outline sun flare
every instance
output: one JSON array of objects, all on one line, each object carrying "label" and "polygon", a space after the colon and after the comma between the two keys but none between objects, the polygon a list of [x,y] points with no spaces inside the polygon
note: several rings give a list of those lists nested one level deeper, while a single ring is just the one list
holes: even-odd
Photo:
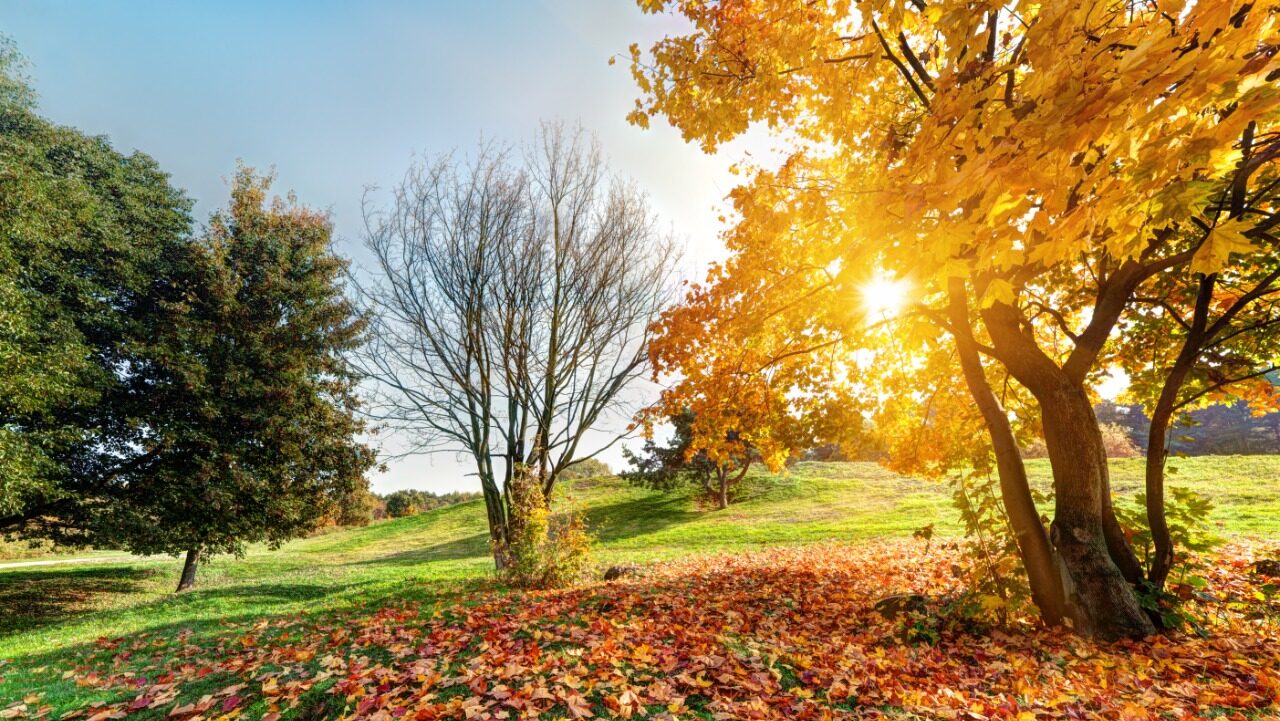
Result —
[{"label": "sun flare", "polygon": [[880,272],[861,287],[862,308],[869,321],[885,320],[897,316],[907,304],[909,299],[910,283],[904,279],[899,279]]}]

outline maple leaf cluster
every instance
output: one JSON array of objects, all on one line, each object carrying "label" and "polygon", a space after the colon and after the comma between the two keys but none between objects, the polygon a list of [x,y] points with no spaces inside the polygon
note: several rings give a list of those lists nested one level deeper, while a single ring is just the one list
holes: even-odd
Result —
[{"label": "maple leaf cluster", "polygon": [[1175,633],[1142,641],[1097,642],[1014,620],[1015,628],[973,630],[961,623],[944,625],[935,643],[906,642],[902,631],[919,617],[884,618],[874,603],[892,590],[929,598],[930,614],[940,613],[964,558],[956,549],[897,541],[860,546],[830,544],[685,559],[660,565],[633,581],[522,595],[476,590],[436,606],[404,602],[327,614],[298,614],[224,626],[212,637],[154,632],[100,640],[60,672],[96,701],[65,711],[37,693],[8,705],[0,717],[80,719],[164,718],[181,721],[334,717],[348,719],[574,719],[601,718],[830,719],[843,718],[1056,719],[1111,718],[1132,719],[1259,718],[1280,708],[1280,647],[1275,620],[1254,619],[1256,583],[1245,561],[1258,551],[1242,544],[1227,548],[1194,601],[1205,616],[1205,635]]}]

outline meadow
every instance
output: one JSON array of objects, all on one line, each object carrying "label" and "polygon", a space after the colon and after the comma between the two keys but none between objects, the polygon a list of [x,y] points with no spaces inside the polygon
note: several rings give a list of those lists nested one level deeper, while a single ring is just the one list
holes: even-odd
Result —
[{"label": "meadow", "polygon": [[[507,599],[519,606],[524,595],[493,582],[482,505],[475,501],[359,528],[335,530],[272,549],[255,547],[243,558],[217,557],[201,568],[197,591],[172,594],[180,562],[168,557],[126,558],[100,551],[86,562],[0,568],[0,606],[4,608],[0,644],[0,708],[16,703],[57,716],[83,709],[119,712],[112,704],[139,703],[133,678],[152,683],[171,665],[180,666],[199,649],[222,649],[276,624],[325,624],[324,619],[371,619],[391,607],[429,615]],[[942,540],[960,533],[945,484],[901,477],[870,463],[801,463],[779,477],[759,472],[746,478],[732,507],[718,512],[691,493],[661,494],[608,478],[580,480],[566,486],[561,502],[582,509],[597,540],[595,557],[598,568],[634,563],[669,579],[684,577],[672,569],[705,558],[716,564],[804,547],[823,549],[833,541],[843,545],[831,557],[877,549],[910,557],[909,566],[924,558],[923,543],[910,539],[913,531],[931,523]],[[1271,457],[1202,457],[1177,460],[1173,484],[1192,488],[1215,502],[1210,524],[1226,539],[1252,542],[1265,551],[1280,537],[1280,459]],[[1118,497],[1129,497],[1141,485],[1140,459],[1113,461],[1113,481]],[[223,672],[184,687],[181,700],[209,696],[228,685]],[[1047,484],[1047,463],[1035,460],[1029,465],[1037,485]],[[159,717],[180,704],[175,702],[130,711]],[[295,700],[282,713],[301,718],[308,702]],[[270,698],[255,701],[264,716]]]}]

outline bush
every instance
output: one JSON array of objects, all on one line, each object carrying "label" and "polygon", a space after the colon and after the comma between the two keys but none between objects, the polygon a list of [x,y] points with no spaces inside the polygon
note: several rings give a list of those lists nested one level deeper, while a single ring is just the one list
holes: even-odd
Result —
[{"label": "bush", "polygon": [[957,597],[952,605],[951,611],[973,622],[1005,625],[1011,616],[1021,613],[1030,602],[1030,593],[1023,572],[1015,536],[1004,513],[997,481],[987,474],[971,473],[952,478],[953,503],[965,528],[965,547],[967,563],[952,568],[953,575],[965,581],[967,592]]},{"label": "bush", "polygon": [[[1106,455],[1109,459],[1138,457],[1142,455],[1142,450],[1133,442],[1128,429],[1118,423],[1101,423],[1099,426]],[[1032,441],[1022,448],[1022,455],[1024,459],[1036,459],[1048,457],[1047,449],[1043,440],[1038,438]]]},{"label": "bush", "polygon": [[536,589],[563,588],[574,584],[585,576],[590,560],[591,539],[581,514],[574,512],[553,518],[537,479],[527,472],[519,472],[514,475],[509,491],[511,506],[510,538],[504,553],[501,575],[505,581],[517,587]]},{"label": "bush", "polygon": [[1111,459],[1120,458],[1129,458],[1141,456],[1142,452],[1130,437],[1128,429],[1118,424],[1112,423],[1104,423],[1100,425],[1106,456]]},{"label": "bush", "polygon": [[335,525],[345,527],[359,527],[366,526],[374,520],[377,510],[382,506],[382,502],[364,485],[338,500],[338,506],[333,520]]},{"label": "bush", "polygon": [[[1210,520],[1213,504],[1206,498],[1187,488],[1172,486],[1165,500],[1165,515],[1174,549],[1175,559],[1168,590],[1162,593],[1142,592],[1139,596],[1145,607],[1160,613],[1166,627],[1176,628],[1195,623],[1183,601],[1197,589],[1203,588],[1207,571],[1202,554],[1219,546],[1224,541],[1213,532]],[[1115,508],[1117,519],[1125,531],[1146,574],[1150,573],[1154,552],[1154,542],[1147,522],[1145,492],[1138,492],[1132,502],[1120,501]]]}]

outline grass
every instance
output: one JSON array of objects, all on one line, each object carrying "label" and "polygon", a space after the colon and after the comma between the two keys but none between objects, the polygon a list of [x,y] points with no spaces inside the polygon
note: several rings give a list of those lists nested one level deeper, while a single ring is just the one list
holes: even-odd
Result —
[{"label": "grass", "polygon": [[[295,614],[342,614],[392,602],[442,603],[492,585],[483,506],[475,501],[404,518],[294,541],[277,550],[254,548],[243,558],[217,557],[200,568],[199,590],[178,596],[171,593],[181,562],[168,557],[0,569],[0,702],[19,698],[32,688],[47,688],[47,701],[60,708],[92,699],[73,684],[58,684],[48,673],[102,637],[190,634],[197,638],[216,639],[231,626]],[[609,479],[582,480],[564,488],[562,501],[583,509],[598,539],[597,557],[601,565],[669,559],[685,555],[804,544],[830,539],[855,540],[905,536],[931,522],[943,535],[959,532],[946,485],[902,477],[868,463],[804,463],[782,476],[755,474],[744,481],[735,504],[725,511],[710,509],[691,494],[663,495]],[[1193,488],[1217,504],[1212,519],[1224,536],[1280,537],[1280,457],[1203,457],[1176,460],[1171,482]],[[1141,459],[1113,462],[1113,488],[1119,497],[1128,497],[1141,487]],[[1030,462],[1033,483],[1047,487],[1050,472],[1045,461]]]}]

